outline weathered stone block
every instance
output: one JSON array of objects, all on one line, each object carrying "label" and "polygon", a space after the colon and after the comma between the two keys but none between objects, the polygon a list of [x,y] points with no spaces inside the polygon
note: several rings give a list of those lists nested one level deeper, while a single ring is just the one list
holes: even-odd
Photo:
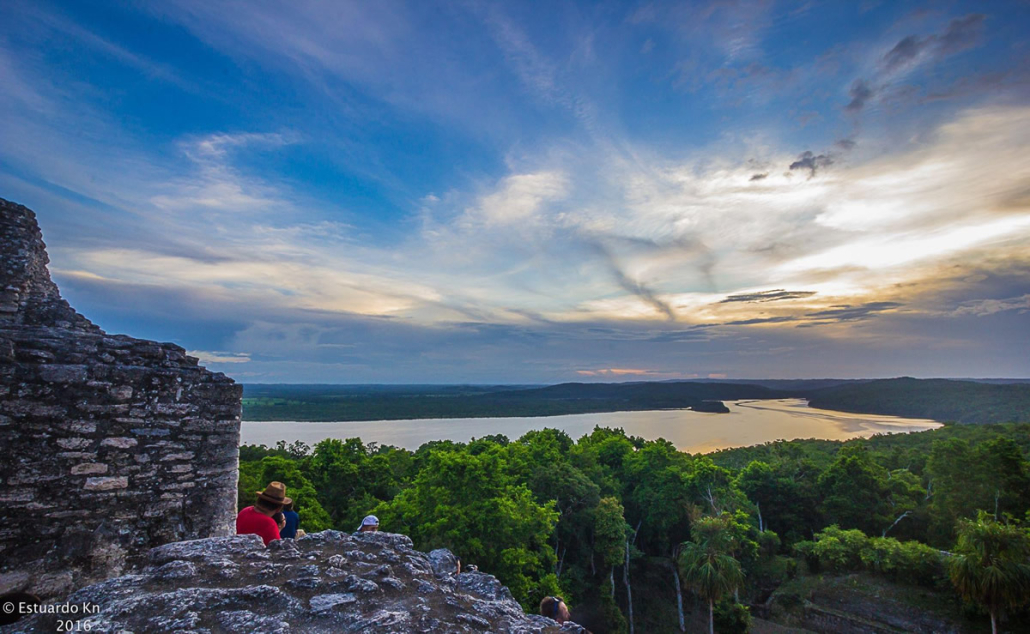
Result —
[{"label": "weathered stone block", "polygon": [[75,465],[70,470],[71,474],[75,475],[98,474],[107,473],[109,468],[107,464],[99,463],[84,463]]},{"label": "weathered stone block", "polygon": [[105,438],[101,443],[102,446],[114,447],[121,449],[126,449],[138,446],[138,442],[135,438],[121,437]]},{"label": "weathered stone block", "polygon": [[185,452],[181,453],[175,453],[167,455],[161,458],[162,462],[170,461],[183,460],[192,460],[195,454],[192,452]]},{"label": "weathered stone block", "polygon": [[86,381],[88,374],[86,366],[81,365],[48,364],[39,366],[40,378],[44,381],[55,383],[80,383]]},{"label": "weathered stone block", "polygon": [[122,401],[130,399],[133,395],[134,391],[134,387],[127,385],[120,386],[109,388],[109,393],[114,399]]},{"label": "weathered stone block", "polygon": [[90,439],[78,438],[59,438],[57,441],[58,446],[67,450],[79,450],[87,448],[93,443]]},{"label": "weathered stone block", "polygon": [[94,477],[88,478],[83,488],[92,491],[105,491],[117,489],[123,489],[128,487],[128,478],[124,476],[109,476],[107,477]]}]

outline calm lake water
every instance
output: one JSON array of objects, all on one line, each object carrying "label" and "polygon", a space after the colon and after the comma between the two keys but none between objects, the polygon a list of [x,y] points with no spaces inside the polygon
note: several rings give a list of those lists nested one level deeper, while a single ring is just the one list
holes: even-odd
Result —
[{"label": "calm lake water", "polygon": [[727,414],[700,413],[687,410],[666,410],[598,413],[540,417],[429,419],[350,422],[242,422],[241,443],[273,445],[281,440],[291,443],[298,440],[313,445],[324,439],[360,437],[365,443],[373,441],[414,450],[427,441],[448,439],[461,442],[491,434],[503,434],[514,440],[530,430],[549,428],[562,429],[575,440],[591,432],[595,426],[623,428],[627,434],[652,439],[663,438],[672,442],[678,449],[693,453],[703,453],[725,448],[748,446],[781,439],[809,438],[843,440],[883,433],[904,433],[938,428],[942,424],[931,420],[839,412],[812,408],[803,399],[745,400],[725,403],[731,411]]}]

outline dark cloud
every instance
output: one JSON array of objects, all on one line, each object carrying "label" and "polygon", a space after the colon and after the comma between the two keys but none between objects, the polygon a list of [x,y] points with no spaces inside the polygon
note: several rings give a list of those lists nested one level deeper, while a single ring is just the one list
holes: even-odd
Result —
[{"label": "dark cloud", "polygon": [[849,151],[853,149],[858,144],[852,139],[848,138],[844,138],[839,140],[834,143],[834,146],[843,151]]},{"label": "dark cloud", "polygon": [[679,258],[689,255],[692,259],[691,263],[709,288],[715,290],[715,284],[711,273],[717,263],[717,259],[712,249],[700,239],[692,236],[681,236],[670,239],[657,240],[632,236],[579,234],[578,238],[583,241],[588,249],[600,255],[612,266],[617,263],[609,245],[617,248],[620,253],[628,251],[637,255],[672,256]]},{"label": "dark cloud", "polygon": [[851,100],[845,107],[845,111],[854,112],[861,111],[869,101],[890,87],[892,77],[902,70],[922,64],[934,64],[952,55],[977,46],[982,38],[984,14],[971,14],[960,18],[953,19],[942,33],[922,37],[915,35],[909,35],[903,38],[883,56],[877,76],[870,80],[860,78],[854,81],[849,91]]},{"label": "dark cloud", "polygon": [[876,94],[873,88],[864,80],[859,79],[853,83],[849,91],[851,101],[845,106],[845,110],[852,112],[856,112],[862,110],[867,102]]},{"label": "dark cloud", "polygon": [[[643,283],[633,279],[626,275],[610,250],[604,245],[598,242],[589,242],[590,246],[604,259],[617,283],[625,290],[635,295],[662,313],[671,321],[675,321],[676,316],[671,306],[657,297],[653,290]],[[643,241],[654,245],[652,241]]]},{"label": "dark cloud", "polygon": [[940,50],[944,54],[951,54],[966,50],[979,44],[983,30],[983,23],[985,16],[981,14],[971,14],[966,16],[952,20],[944,34],[938,38]]},{"label": "dark cloud", "polygon": [[909,35],[897,43],[888,53],[884,55],[883,61],[884,67],[888,70],[893,70],[916,58],[923,49],[927,46],[927,42],[932,38],[921,39],[913,35]]},{"label": "dark cloud", "polygon": [[839,322],[847,322],[864,320],[877,313],[894,309],[900,307],[902,304],[895,302],[884,301],[886,302],[871,302],[857,306],[845,305],[839,306],[826,310],[806,314],[806,317],[818,320],[827,320]]},{"label": "dark cloud", "polygon": [[765,179],[768,175],[767,171],[766,173],[757,173],[751,176],[749,180],[750,181],[757,181]]},{"label": "dark cloud", "polygon": [[707,341],[713,336],[701,326],[695,326],[689,329],[671,330],[649,329],[636,330],[623,327],[600,327],[576,328],[575,332],[569,332],[568,336],[587,340],[602,341],[633,342],[648,342],[669,343]]},{"label": "dark cloud", "polygon": [[806,169],[810,171],[810,178],[814,176],[819,168],[826,167],[833,164],[833,157],[824,154],[816,155],[810,151],[806,151],[799,156],[798,160],[792,163],[789,167],[791,171],[799,169]]},{"label": "dark cloud", "polygon": [[972,48],[979,43],[983,29],[984,14],[971,14],[966,16],[952,20],[944,32],[921,38],[914,35],[907,36],[898,42],[883,58],[883,67],[888,72],[896,70],[923,56],[935,60]]},{"label": "dark cloud", "polygon": [[676,319],[676,316],[670,305],[658,298],[648,286],[627,276],[620,268],[612,263],[611,270],[618,284],[625,290],[636,295],[641,299],[665,315],[671,321]]},{"label": "dark cloud", "polygon": [[793,321],[797,321],[799,318],[792,316],[776,316],[778,317],[756,318],[726,322],[722,325],[730,326],[749,325],[768,323],[781,323]]},{"label": "dark cloud", "polygon": [[[723,326],[744,326],[762,324],[787,323],[797,322],[797,327],[805,327],[823,325],[830,323],[855,322],[865,320],[876,314],[895,309],[903,305],[896,302],[884,301],[882,302],[872,302],[856,306],[848,305],[841,305],[825,310],[799,315],[784,315],[769,317],[759,317],[726,322],[716,325]],[[750,301],[745,299],[737,300],[729,298],[724,301]]]},{"label": "dark cloud", "polygon": [[773,289],[775,290],[763,291],[754,293],[731,295],[720,301],[720,303],[727,303],[738,302],[753,303],[786,300],[803,298],[812,296],[816,293],[812,291],[789,291],[782,289]]}]

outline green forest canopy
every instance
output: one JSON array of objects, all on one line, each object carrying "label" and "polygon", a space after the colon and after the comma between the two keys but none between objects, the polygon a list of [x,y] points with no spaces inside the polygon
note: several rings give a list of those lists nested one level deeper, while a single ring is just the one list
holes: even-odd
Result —
[{"label": "green forest canopy", "polygon": [[[667,441],[627,437],[622,430],[599,428],[576,441],[554,428],[533,431],[514,441],[498,435],[461,443],[437,440],[412,451],[353,440],[325,440],[311,449],[301,444],[240,448],[240,505],[252,504],[254,492],[274,478],[286,482],[300,512],[302,528],[354,530],[364,514],[377,513],[385,530],[410,535],[420,549],[448,547],[464,560],[500,577],[527,609],[548,594],[562,593],[572,605],[590,604],[617,632],[621,615],[612,597],[613,566],[620,564],[620,535],[631,540],[631,557],[639,563],[673,561],[680,545],[693,539],[692,524],[704,516],[724,518],[734,530],[735,558],[740,561],[751,593],[792,555],[818,566],[821,557],[882,572],[885,564],[864,563],[862,552],[874,560],[892,557],[891,575],[920,582],[944,576],[937,563],[921,560],[925,553],[954,548],[957,525],[982,511],[1006,523],[1025,521],[1030,507],[1030,424],[951,426],[932,431],[838,442],[812,440],[782,441],[699,456],[678,451]],[[841,538],[834,530],[876,541],[860,543],[851,538],[849,554],[836,554]],[[656,610],[642,610],[642,618],[655,618]]]}]

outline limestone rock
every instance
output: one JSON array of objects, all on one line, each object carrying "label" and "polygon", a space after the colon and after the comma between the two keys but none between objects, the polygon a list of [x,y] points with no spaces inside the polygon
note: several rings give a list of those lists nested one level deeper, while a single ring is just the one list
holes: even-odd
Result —
[{"label": "limestone rock", "polygon": [[428,555],[434,573],[439,576],[448,575],[453,575],[458,573],[458,566],[459,560],[450,550],[441,548],[431,551]]},{"label": "limestone rock", "polygon": [[[116,578],[81,589],[66,599],[67,603],[97,605],[100,612],[81,617],[81,628],[94,632],[289,632],[442,632],[461,633],[488,632],[519,634],[583,633],[583,629],[570,623],[562,627],[549,618],[525,614],[508,590],[493,577],[479,572],[435,575],[432,556],[415,550],[407,536],[385,533],[360,533],[353,536],[336,531],[324,531],[295,540],[272,541],[266,550],[257,536],[221,537],[169,544],[149,551],[149,565],[137,574]],[[57,616],[39,615],[15,624],[13,632],[55,632]]]}]

